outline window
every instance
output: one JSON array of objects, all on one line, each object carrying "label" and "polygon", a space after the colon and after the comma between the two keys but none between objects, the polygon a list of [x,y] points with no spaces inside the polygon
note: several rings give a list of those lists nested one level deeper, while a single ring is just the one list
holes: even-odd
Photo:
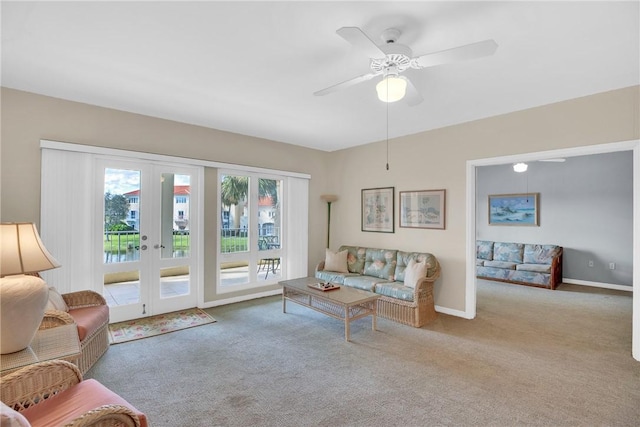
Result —
[{"label": "window", "polygon": [[133,210],[131,210],[130,213],[130,218],[132,219],[136,219],[137,213],[137,211]]},{"label": "window", "polygon": [[183,204],[187,203],[187,197],[185,196],[176,196],[175,199],[175,203],[178,204]]},{"label": "window", "polygon": [[262,286],[281,280],[283,271],[286,267],[283,258],[286,248],[283,244],[283,237],[286,231],[283,227],[282,214],[283,200],[285,196],[283,189],[284,177],[261,176],[260,174],[221,173],[219,175],[220,212],[219,269],[219,278],[220,288],[226,288]]},{"label": "window", "polygon": [[136,203],[135,204],[139,203],[139,197],[137,196],[130,196],[129,199],[129,203],[132,204]]}]

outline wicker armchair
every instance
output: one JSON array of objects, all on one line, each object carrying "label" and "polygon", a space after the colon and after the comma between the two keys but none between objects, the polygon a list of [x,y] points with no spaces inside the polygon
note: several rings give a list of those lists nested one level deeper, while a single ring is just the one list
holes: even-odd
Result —
[{"label": "wicker armchair", "polygon": [[108,326],[109,322],[108,307],[104,298],[99,294],[93,291],[86,290],[61,295],[68,307],[68,312],[57,310],[46,310],[40,329],[50,328],[62,325],[75,323],[78,325],[81,350],[81,355],[78,362],[78,366],[82,374],[86,373],[93,365],[107,350],[109,346]]},{"label": "wicker armchair", "polygon": [[60,426],[71,427],[90,426],[94,427],[111,426],[144,427],[148,425],[146,416],[122,398],[97,381],[91,379],[83,381],[82,375],[76,366],[66,361],[56,360],[30,365],[3,377],[0,386],[0,398],[6,405],[19,412],[34,426]]}]

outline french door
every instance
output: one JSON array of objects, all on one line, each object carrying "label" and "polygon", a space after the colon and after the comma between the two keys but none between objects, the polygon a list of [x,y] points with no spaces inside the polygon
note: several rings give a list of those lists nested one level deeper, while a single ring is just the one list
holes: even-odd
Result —
[{"label": "french door", "polygon": [[97,180],[100,197],[96,197],[96,266],[97,278],[103,285],[103,294],[110,308],[111,323],[189,308],[197,305],[198,261],[198,193],[199,169],[176,165],[102,158],[96,160]]}]

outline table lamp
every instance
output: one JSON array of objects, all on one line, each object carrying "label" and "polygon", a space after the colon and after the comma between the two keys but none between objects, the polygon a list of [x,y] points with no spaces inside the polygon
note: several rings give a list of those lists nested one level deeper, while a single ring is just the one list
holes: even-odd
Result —
[{"label": "table lamp", "polygon": [[1,223],[0,229],[0,353],[4,354],[16,352],[28,347],[42,321],[48,298],[48,285],[36,273],[61,266],[45,248],[33,223]]}]

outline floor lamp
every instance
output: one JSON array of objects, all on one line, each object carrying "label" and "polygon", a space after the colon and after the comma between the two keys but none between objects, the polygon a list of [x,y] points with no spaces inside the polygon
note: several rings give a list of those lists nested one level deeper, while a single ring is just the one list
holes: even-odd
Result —
[{"label": "floor lamp", "polygon": [[321,199],[327,202],[328,208],[328,213],[327,234],[327,246],[325,247],[329,248],[330,246],[330,226],[331,206],[332,202],[334,202],[339,198],[335,195],[327,194],[323,195],[321,195]]}]

